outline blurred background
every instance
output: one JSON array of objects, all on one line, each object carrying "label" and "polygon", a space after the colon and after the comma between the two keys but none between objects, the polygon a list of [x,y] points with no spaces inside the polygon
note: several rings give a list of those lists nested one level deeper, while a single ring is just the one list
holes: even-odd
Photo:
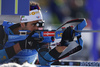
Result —
[{"label": "blurred background", "polygon": [[[87,22],[87,27],[86,25],[85,30],[100,30],[100,0],[31,0],[29,1],[34,1],[39,3],[41,7],[41,12],[42,10],[43,17],[45,21],[45,28],[52,27],[50,28],[55,29],[57,28],[63,23],[69,20],[79,18],[85,18]],[[70,56],[70,57],[64,59],[69,60],[75,60],[90,61],[99,61],[100,57],[100,33],[94,33],[90,32],[88,33],[82,33],[82,38],[84,42],[84,44],[83,49],[79,52]],[[6,20],[10,22],[20,23],[18,22],[20,22],[20,18],[19,16],[11,15],[0,15],[0,24],[2,24],[4,20]]]}]

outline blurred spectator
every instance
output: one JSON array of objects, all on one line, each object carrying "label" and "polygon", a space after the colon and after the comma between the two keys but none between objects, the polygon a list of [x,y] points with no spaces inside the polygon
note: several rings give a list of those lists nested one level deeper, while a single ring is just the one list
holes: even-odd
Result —
[{"label": "blurred spectator", "polygon": [[[59,23],[59,22],[62,23],[64,18],[64,14],[62,13],[62,8],[64,8],[64,3],[63,0],[50,0],[50,2],[49,3],[51,3],[49,4],[49,7],[52,14],[52,18],[53,18],[53,20],[55,20],[54,23]],[[62,6],[63,6],[63,7]],[[58,21],[57,20],[58,20]]]}]

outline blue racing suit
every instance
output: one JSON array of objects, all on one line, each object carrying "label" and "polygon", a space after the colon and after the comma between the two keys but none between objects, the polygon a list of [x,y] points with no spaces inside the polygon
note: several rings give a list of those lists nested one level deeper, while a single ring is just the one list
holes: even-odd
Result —
[{"label": "blue racing suit", "polygon": [[[25,49],[21,51],[13,57],[9,59],[6,53],[5,48],[10,47],[16,44],[18,41],[13,42],[15,41],[10,42],[12,41],[9,42],[9,39],[5,44],[2,50],[0,50],[0,63],[12,62],[16,62],[21,64],[27,61],[29,63],[33,64],[35,61],[37,57],[37,52],[34,48],[33,50]],[[15,24],[13,23],[9,23],[11,22],[4,21],[2,25],[4,26],[4,30],[7,35],[8,35],[8,40],[9,38],[10,33],[12,36],[13,34],[13,33],[10,29],[9,27]]]},{"label": "blue racing suit", "polygon": [[[0,63],[16,62],[18,63],[21,64],[27,61],[28,63],[34,64],[35,61],[36,59],[38,54],[37,51],[34,48],[33,50],[25,49],[19,52],[18,54],[16,54],[15,56],[9,59],[5,50],[5,48],[10,47],[14,45],[18,42],[18,40],[22,40],[22,39],[25,39],[25,37],[24,38],[20,39],[21,37],[19,37],[19,39],[18,38],[16,39],[15,37],[14,39],[11,40],[9,40],[11,38],[12,38],[11,35],[13,35],[13,32],[11,31],[9,27],[15,24],[14,23],[10,23],[10,22],[4,21],[2,25],[4,26],[4,30],[6,34],[8,35],[8,41],[5,44],[2,50],[0,50]],[[51,60],[54,60],[54,58],[52,56],[49,55],[49,53],[45,51],[41,52],[41,54],[43,55],[43,57],[45,57],[47,60],[50,60],[51,59]],[[40,62],[40,64],[44,65],[45,62],[45,65],[49,65],[52,64],[53,62],[49,62],[49,63],[43,59],[41,58],[41,56],[39,55],[39,62]],[[44,53],[48,53],[44,55]],[[10,35],[10,33],[12,34]],[[9,33],[9,32],[11,32]],[[9,37],[10,36],[10,37]],[[16,40],[17,40],[17,41]],[[42,59],[42,60],[41,60]]]}]

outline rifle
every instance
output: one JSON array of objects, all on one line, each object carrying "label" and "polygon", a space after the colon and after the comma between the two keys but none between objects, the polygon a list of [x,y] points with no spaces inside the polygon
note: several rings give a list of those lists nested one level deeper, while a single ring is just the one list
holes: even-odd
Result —
[{"label": "rifle", "polygon": [[[76,31],[75,36],[78,36],[77,32],[86,32],[88,31],[83,31],[83,29],[87,24],[84,18],[80,18],[82,19],[76,19],[68,21],[67,22],[63,24],[55,30],[37,30],[30,33],[32,34],[27,35],[27,32],[31,32],[28,30],[19,30],[20,34],[21,35],[8,35],[8,40],[9,42],[13,42],[14,40],[14,42],[22,40],[24,40],[29,37],[31,36],[34,37],[35,40],[42,40],[41,44],[42,43],[50,43],[55,41],[55,39],[61,39],[62,38],[62,34],[64,30],[65,29],[69,26],[73,26],[73,29],[75,33]],[[67,25],[64,29],[60,30],[59,29],[64,26]]]}]

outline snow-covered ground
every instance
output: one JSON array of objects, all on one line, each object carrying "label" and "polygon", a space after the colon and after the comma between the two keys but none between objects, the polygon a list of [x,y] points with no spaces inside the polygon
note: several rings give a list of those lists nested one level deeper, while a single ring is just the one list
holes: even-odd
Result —
[{"label": "snow-covered ground", "polygon": [[26,62],[21,65],[16,63],[7,63],[0,65],[0,67],[38,67],[36,65],[30,64]]}]

